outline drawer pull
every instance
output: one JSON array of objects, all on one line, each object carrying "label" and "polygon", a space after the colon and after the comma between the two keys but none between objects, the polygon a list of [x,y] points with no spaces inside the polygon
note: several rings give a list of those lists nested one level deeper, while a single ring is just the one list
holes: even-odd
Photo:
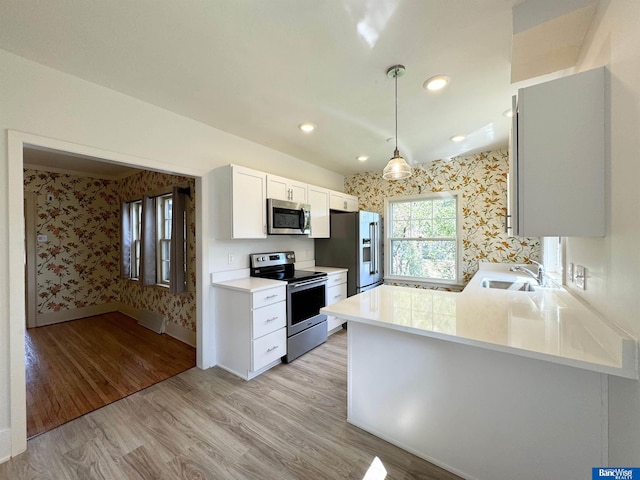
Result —
[{"label": "drawer pull", "polygon": [[274,317],[267,319],[266,320],[267,323],[271,322],[278,319],[279,318],[278,316],[274,316]]},{"label": "drawer pull", "polygon": [[267,353],[268,353],[277,349],[278,347],[278,345],[271,347],[267,349]]},{"label": "drawer pull", "polygon": [[338,295],[334,296],[334,299],[338,299],[342,298],[342,295]]},{"label": "drawer pull", "polygon": [[265,297],[265,299],[269,299],[278,297],[278,295],[276,294],[271,294],[273,295],[269,295]]}]

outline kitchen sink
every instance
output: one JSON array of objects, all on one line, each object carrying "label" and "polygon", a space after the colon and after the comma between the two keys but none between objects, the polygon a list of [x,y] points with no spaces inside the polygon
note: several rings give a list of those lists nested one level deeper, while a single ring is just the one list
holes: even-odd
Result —
[{"label": "kitchen sink", "polygon": [[488,288],[499,289],[517,291],[524,291],[531,292],[535,291],[535,287],[532,283],[524,281],[512,281],[498,280],[484,279],[481,283],[481,287]]}]

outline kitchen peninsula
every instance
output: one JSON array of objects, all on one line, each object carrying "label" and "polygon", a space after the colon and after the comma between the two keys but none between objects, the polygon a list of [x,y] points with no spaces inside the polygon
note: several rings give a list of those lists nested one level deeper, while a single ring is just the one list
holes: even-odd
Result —
[{"label": "kitchen peninsula", "polygon": [[389,286],[382,286],[324,308],[323,312],[348,321],[348,422],[466,478],[485,479],[590,478],[591,468],[608,464],[608,435],[607,374],[637,379],[637,341],[599,317],[563,289],[542,288],[532,292],[483,288],[482,281],[514,279],[524,282],[526,277],[515,278],[506,265],[484,264],[462,293]]}]

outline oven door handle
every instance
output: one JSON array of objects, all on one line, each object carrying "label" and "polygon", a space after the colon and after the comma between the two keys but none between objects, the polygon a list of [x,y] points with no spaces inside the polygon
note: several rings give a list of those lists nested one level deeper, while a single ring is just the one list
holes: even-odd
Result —
[{"label": "oven door handle", "polygon": [[326,278],[323,277],[323,278],[311,280],[289,284],[289,287],[294,288],[311,285],[315,284],[326,283]]}]

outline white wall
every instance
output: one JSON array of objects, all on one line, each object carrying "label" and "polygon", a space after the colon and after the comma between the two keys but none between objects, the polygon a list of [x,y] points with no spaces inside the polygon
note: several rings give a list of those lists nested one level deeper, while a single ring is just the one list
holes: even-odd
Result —
[{"label": "white wall", "polygon": [[[640,3],[636,0],[610,0],[601,2],[593,25],[586,40],[578,66],[579,72],[606,64],[610,71],[610,118],[608,130],[609,144],[607,155],[608,168],[607,189],[607,235],[600,239],[568,238],[566,244],[566,261],[585,266],[588,271],[586,290],[571,289],[606,317],[625,329],[636,338],[640,337],[640,295],[638,291],[640,268],[640,173]],[[610,466],[640,466],[640,382],[611,377],[609,384],[610,428]]]},{"label": "white wall", "polygon": [[[23,239],[20,226],[22,222],[21,152],[14,148],[9,153],[10,143],[7,131],[14,130],[63,142],[77,150],[89,147],[111,159],[147,168],[203,176],[198,185],[201,189],[199,214],[203,220],[198,249],[200,265],[198,282],[206,289],[202,297],[208,297],[209,272],[223,269],[227,251],[237,245],[225,242],[218,244],[207,235],[211,228],[207,207],[211,198],[209,171],[218,166],[234,163],[337,190],[343,190],[343,176],[223,132],[127,96],[51,69],[0,50],[0,199],[0,260],[4,266],[0,272],[0,461],[19,452],[22,433],[11,430],[11,412],[24,412],[24,405],[11,405],[10,398],[21,398],[19,390],[24,387],[24,359],[16,345],[24,340],[24,321],[20,282]],[[203,328],[212,335],[216,334],[208,298],[201,298],[199,312]],[[282,245],[283,240],[244,242],[235,250],[241,254]],[[296,253],[305,254],[313,244],[310,239],[306,244],[295,243]],[[215,338],[208,338],[204,345],[211,349]],[[214,353],[207,358],[216,358]]]}]

